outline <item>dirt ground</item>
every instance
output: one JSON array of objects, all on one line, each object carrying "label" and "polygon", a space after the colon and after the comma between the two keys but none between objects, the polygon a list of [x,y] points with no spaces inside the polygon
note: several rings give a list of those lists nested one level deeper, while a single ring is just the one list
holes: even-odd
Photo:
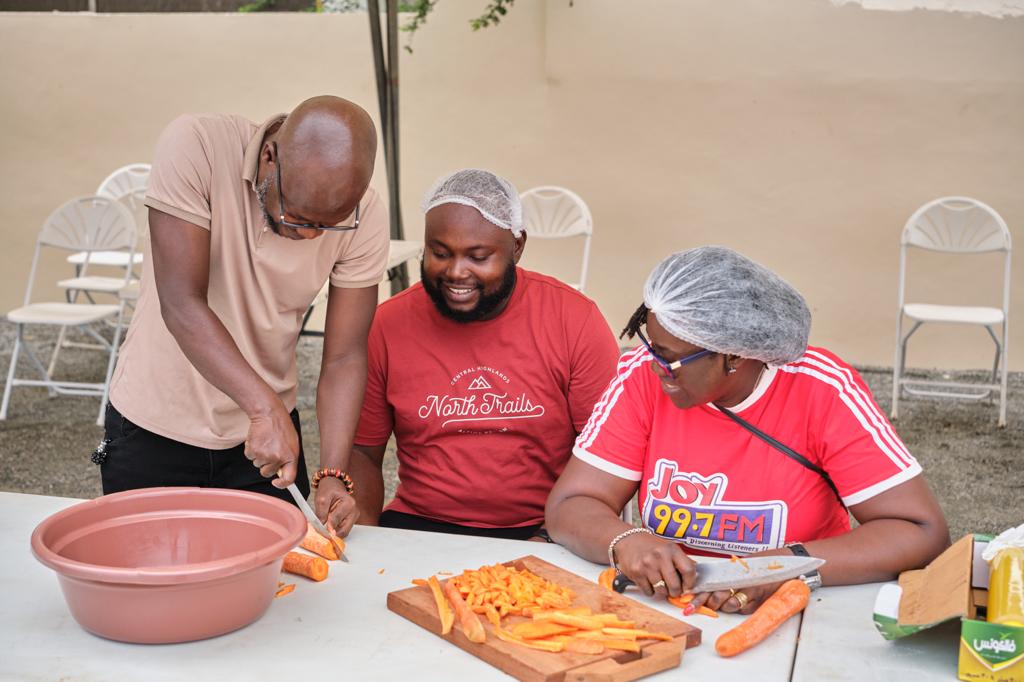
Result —
[{"label": "dirt ground", "polygon": [[[1008,428],[996,427],[997,406],[989,402],[974,403],[920,399],[901,401],[901,416],[895,428],[919,461],[945,512],[954,540],[967,532],[999,532],[1024,520],[1024,372],[1010,376]],[[0,490],[90,499],[100,494],[99,473],[88,457],[101,439],[102,431],[95,423],[100,400],[94,397],[48,397],[44,389],[18,387],[13,394],[7,422],[0,422]],[[310,337],[301,339],[298,351],[300,375],[299,409],[301,413],[307,464],[311,471],[319,466],[319,442],[314,405],[315,388],[322,342]],[[63,351],[57,376],[71,380],[101,381],[106,358],[96,351],[69,349]],[[891,401],[891,368],[860,368],[882,409],[888,411]],[[0,321],[0,376],[6,377],[13,344],[14,326]],[[397,482],[396,465],[392,449],[387,458],[386,480],[389,498]],[[53,336],[43,330],[28,337],[46,353],[52,348]],[[27,361],[19,361],[19,373],[24,377],[31,370]],[[980,374],[960,373],[953,376],[959,379]],[[921,373],[935,379],[939,372]]]}]

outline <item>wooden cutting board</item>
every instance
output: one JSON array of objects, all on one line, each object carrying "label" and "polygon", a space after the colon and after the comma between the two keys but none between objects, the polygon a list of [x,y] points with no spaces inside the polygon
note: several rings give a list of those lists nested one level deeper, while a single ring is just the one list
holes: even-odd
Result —
[{"label": "wooden cutting board", "polygon": [[[679,665],[683,650],[698,645],[702,638],[700,629],[598,585],[590,581],[531,555],[505,563],[520,569],[524,568],[546,579],[572,589],[577,594],[572,606],[588,606],[595,612],[615,613],[620,620],[633,620],[639,628],[674,636],[674,641],[640,640],[641,654],[609,650],[600,655],[589,655],[567,652],[553,653],[536,650],[500,640],[494,635],[493,627],[485,618],[480,617],[488,636],[486,642],[479,644],[471,642],[464,635],[457,621],[450,633],[443,638],[518,679],[533,682],[574,682],[591,681],[624,682],[665,670]],[[389,593],[386,601],[389,609],[439,636],[441,631],[440,619],[430,590],[425,587],[411,587],[406,589]],[[503,622],[503,626],[510,627],[528,618],[510,615]]]}]

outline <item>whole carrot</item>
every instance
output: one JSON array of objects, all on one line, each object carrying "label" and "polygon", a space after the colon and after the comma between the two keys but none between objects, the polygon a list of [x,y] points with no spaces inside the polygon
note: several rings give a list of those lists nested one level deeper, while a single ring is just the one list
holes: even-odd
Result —
[{"label": "whole carrot", "polygon": [[794,579],[786,582],[740,625],[722,634],[716,641],[715,648],[718,654],[723,657],[734,656],[752,647],[764,639],[791,617],[805,608],[809,602],[810,589],[802,580]]},{"label": "whole carrot", "polygon": [[287,572],[307,577],[315,581],[322,581],[328,577],[328,565],[326,561],[319,557],[304,554],[296,552],[288,552],[284,559],[283,570]]}]

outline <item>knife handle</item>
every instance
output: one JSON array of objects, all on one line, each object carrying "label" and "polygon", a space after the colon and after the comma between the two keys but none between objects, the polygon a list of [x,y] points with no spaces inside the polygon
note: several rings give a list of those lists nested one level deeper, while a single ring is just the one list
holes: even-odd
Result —
[{"label": "knife handle", "polygon": [[613,590],[618,593],[624,593],[627,588],[636,583],[626,576],[622,572],[617,570],[612,585]]}]

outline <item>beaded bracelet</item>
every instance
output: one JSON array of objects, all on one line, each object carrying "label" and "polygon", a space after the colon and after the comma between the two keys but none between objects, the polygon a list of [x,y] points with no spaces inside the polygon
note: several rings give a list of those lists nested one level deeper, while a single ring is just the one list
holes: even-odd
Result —
[{"label": "beaded bracelet", "polygon": [[617,570],[618,570],[614,555],[615,546],[623,539],[634,534],[643,533],[654,534],[649,529],[642,527],[636,527],[627,530],[614,537],[609,544],[608,549],[608,555],[609,565]]},{"label": "beaded bracelet", "polygon": [[338,468],[333,468],[325,467],[317,470],[312,477],[311,484],[312,488],[316,489],[321,481],[324,477],[333,477],[339,479],[345,487],[346,491],[349,495],[354,495],[355,487],[353,482],[349,475]]}]

